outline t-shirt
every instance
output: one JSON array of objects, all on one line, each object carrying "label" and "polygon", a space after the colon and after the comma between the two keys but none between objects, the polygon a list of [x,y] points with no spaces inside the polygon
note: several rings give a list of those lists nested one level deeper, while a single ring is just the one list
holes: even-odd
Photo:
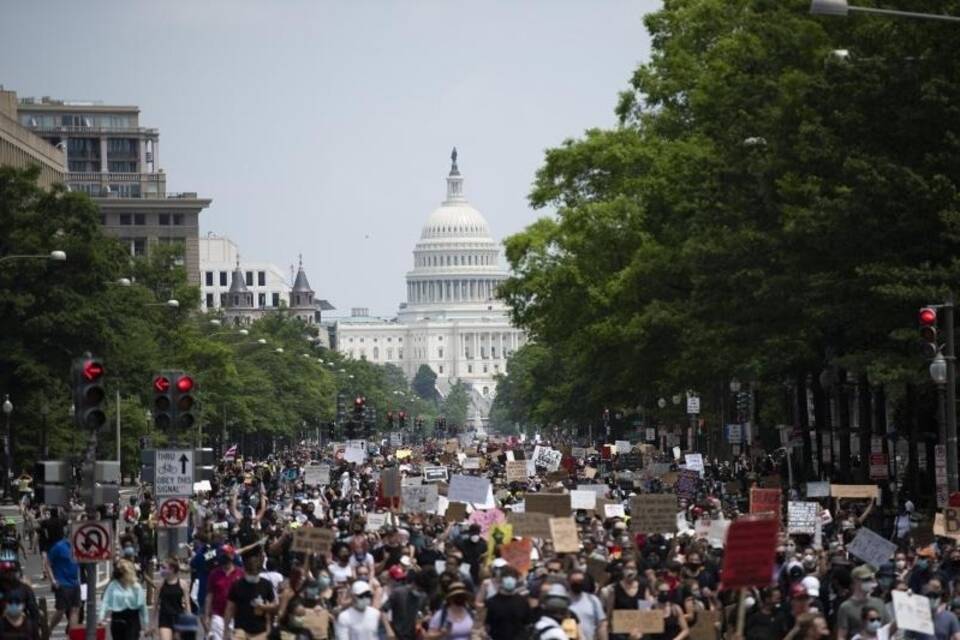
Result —
[{"label": "t-shirt", "polygon": [[590,593],[583,593],[578,596],[574,596],[569,607],[570,611],[574,613],[579,621],[581,628],[583,637],[589,640],[593,640],[596,636],[596,631],[600,625],[606,618],[603,606],[598,597]]},{"label": "t-shirt", "polygon": [[65,537],[51,547],[47,554],[49,564],[54,577],[58,585],[65,587],[79,587],[79,568],[73,557],[71,545]]},{"label": "t-shirt", "polygon": [[219,566],[209,574],[207,581],[207,592],[211,599],[211,614],[223,617],[229,593],[233,583],[242,578],[243,572],[235,568],[228,574]]},{"label": "t-shirt", "polygon": [[233,583],[229,593],[229,601],[234,604],[234,622],[235,628],[240,629],[251,635],[263,633],[267,630],[267,614],[258,614],[255,610],[254,603],[265,604],[275,601],[273,587],[269,581],[260,577],[256,583],[250,583],[245,577]]},{"label": "t-shirt", "polygon": [[[515,640],[523,636],[526,625],[533,622],[531,610],[525,597],[515,594],[508,594],[498,593],[486,600],[486,622],[491,640]],[[589,640],[593,640],[591,636],[583,636]],[[603,615],[602,606],[599,612]]]},{"label": "t-shirt", "polygon": [[429,622],[429,629],[432,631],[447,629],[446,640],[467,640],[470,638],[473,626],[473,619],[468,612],[460,620],[455,620],[445,606],[437,610],[431,618]]},{"label": "t-shirt", "polygon": [[840,606],[837,612],[837,629],[846,629],[848,637],[860,632],[861,628],[861,616],[862,610],[866,605],[875,609],[881,614],[883,624],[890,622],[887,610],[883,601],[875,597],[868,597],[864,600],[858,601],[851,597],[844,601]]},{"label": "t-shirt", "polygon": [[337,617],[335,626],[336,640],[379,640],[380,611],[373,607],[366,607],[362,612],[352,606],[342,611]]}]

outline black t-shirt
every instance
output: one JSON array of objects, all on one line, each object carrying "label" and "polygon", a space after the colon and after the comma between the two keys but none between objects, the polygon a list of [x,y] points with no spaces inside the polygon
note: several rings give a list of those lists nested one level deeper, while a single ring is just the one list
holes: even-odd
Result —
[{"label": "black t-shirt", "polygon": [[789,631],[790,627],[785,626],[783,618],[775,613],[765,613],[761,610],[757,610],[749,615],[746,619],[745,626],[745,640],[766,640],[772,638],[782,638]]},{"label": "black t-shirt", "polygon": [[42,540],[40,540],[40,551],[47,552],[55,544],[61,540],[64,536],[65,523],[57,517],[50,517],[43,521],[41,528],[43,532]]},{"label": "black t-shirt", "polygon": [[491,640],[514,640],[523,636],[525,627],[532,621],[532,612],[525,597],[515,594],[509,594],[498,593],[486,600],[486,619]]},{"label": "black t-shirt", "polygon": [[254,610],[253,602],[258,596],[264,604],[274,601],[273,587],[270,582],[262,577],[253,585],[244,576],[233,584],[228,595],[228,600],[234,604],[234,615],[235,627],[244,631],[248,634],[255,634],[264,633],[267,629],[267,615],[257,615]]}]

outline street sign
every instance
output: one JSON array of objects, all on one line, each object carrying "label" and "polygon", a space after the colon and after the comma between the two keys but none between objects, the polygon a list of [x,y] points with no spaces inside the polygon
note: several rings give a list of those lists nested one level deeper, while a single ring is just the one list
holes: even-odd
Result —
[{"label": "street sign", "polygon": [[190,449],[164,449],[156,451],[155,474],[155,493],[156,497],[173,496],[193,496],[194,470],[193,460],[194,452]]},{"label": "street sign", "polygon": [[687,399],[687,414],[700,414],[700,396],[689,396]]},{"label": "street sign", "polygon": [[112,559],[112,538],[111,533],[113,525],[107,522],[96,521],[76,522],[72,528],[70,538],[75,560],[79,563],[93,563]]},{"label": "street sign", "polygon": [[186,527],[189,513],[189,498],[185,497],[169,497],[160,501],[157,512],[158,519],[162,527]]}]

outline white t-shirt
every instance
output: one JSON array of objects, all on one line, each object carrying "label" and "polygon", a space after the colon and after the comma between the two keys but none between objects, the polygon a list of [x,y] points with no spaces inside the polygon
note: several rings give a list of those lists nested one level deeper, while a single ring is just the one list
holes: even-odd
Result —
[{"label": "white t-shirt", "polygon": [[351,605],[337,616],[335,626],[336,640],[379,640],[380,611],[373,607],[368,607],[362,612]]},{"label": "white t-shirt", "polygon": [[349,581],[353,576],[353,569],[349,564],[345,567],[340,566],[339,562],[334,562],[327,567],[331,575],[334,584],[341,584]]},{"label": "white t-shirt", "polygon": [[278,598],[280,586],[284,579],[283,575],[278,572],[272,571],[262,571],[259,575],[263,578],[267,579],[272,584],[275,599]]}]

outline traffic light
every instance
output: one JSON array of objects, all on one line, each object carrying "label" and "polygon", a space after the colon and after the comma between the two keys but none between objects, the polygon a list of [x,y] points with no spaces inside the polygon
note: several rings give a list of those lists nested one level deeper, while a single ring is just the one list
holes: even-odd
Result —
[{"label": "traffic light", "polygon": [[173,403],[175,410],[176,421],[175,424],[178,429],[189,429],[193,427],[196,421],[193,412],[196,403],[194,397],[195,382],[193,378],[187,374],[183,373],[177,373],[172,381],[173,397]]},{"label": "traffic light", "polygon": [[940,348],[937,341],[937,310],[933,307],[924,307],[919,312],[918,316],[921,341],[921,351],[924,356],[929,359],[935,358],[939,352]]},{"label": "traffic light", "polygon": [[326,437],[329,442],[332,442],[335,438],[335,424],[331,422],[325,425]]},{"label": "traffic light", "polygon": [[392,411],[388,411],[386,415],[386,421],[388,430],[392,430],[394,425],[394,415]]},{"label": "traffic light", "polygon": [[344,392],[339,392],[337,396],[336,422],[341,423],[346,419],[346,396]]},{"label": "traffic light", "polygon": [[161,430],[169,430],[174,423],[174,407],[172,386],[170,374],[162,373],[155,376],[152,384],[154,393],[154,398],[152,411],[155,427]]},{"label": "traffic light", "polygon": [[98,359],[88,355],[74,360],[72,372],[75,414],[74,419],[77,427],[93,431],[100,429],[106,422],[106,414],[103,406],[106,395],[103,384],[104,368],[102,364]]},{"label": "traffic light", "polygon": [[362,396],[356,396],[354,403],[354,413],[353,417],[355,422],[362,423],[364,417],[365,405],[365,398]]}]

